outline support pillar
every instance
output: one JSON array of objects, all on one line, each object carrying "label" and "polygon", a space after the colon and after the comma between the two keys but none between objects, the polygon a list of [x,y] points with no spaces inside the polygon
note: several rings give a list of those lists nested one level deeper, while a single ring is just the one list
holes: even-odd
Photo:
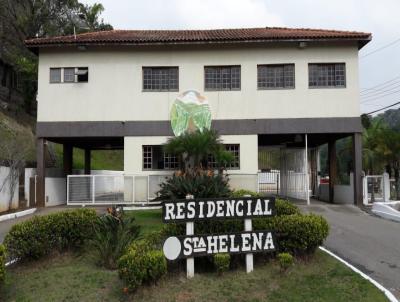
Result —
[{"label": "support pillar", "polygon": [[353,136],[353,163],[354,191],[354,202],[356,205],[361,207],[363,204],[363,189],[362,176],[363,178],[362,171],[362,134],[360,133],[354,133]]},{"label": "support pillar", "polygon": [[336,166],[336,140],[333,138],[329,140],[328,145],[328,159],[329,179],[329,202],[332,203],[334,202],[334,188],[336,180],[337,169]]},{"label": "support pillar", "polygon": [[36,206],[39,207],[45,207],[45,151],[46,147],[44,138],[37,138],[37,150],[36,159],[37,163],[36,174],[37,174],[36,181]]},{"label": "support pillar", "polygon": [[64,144],[63,147],[63,166],[64,174],[65,176],[70,175],[72,174],[73,160],[73,149],[72,145],[66,144]]},{"label": "support pillar", "polygon": [[85,149],[85,155],[84,170],[84,174],[86,175],[90,175],[91,173],[91,150],[89,149]]}]

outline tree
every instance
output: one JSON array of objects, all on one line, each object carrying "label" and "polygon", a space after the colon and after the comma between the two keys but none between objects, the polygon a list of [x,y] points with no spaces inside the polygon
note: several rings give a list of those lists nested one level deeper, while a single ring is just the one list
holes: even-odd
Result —
[{"label": "tree", "polygon": [[9,168],[9,172],[1,184],[0,182],[0,191],[5,190],[7,184],[8,185],[9,197],[8,204],[9,202],[8,208],[11,209],[14,193],[17,188],[20,173],[25,166],[25,159],[30,151],[30,144],[34,142],[30,142],[28,137],[21,136],[14,132],[10,131],[9,135],[12,137],[0,145],[0,155],[2,155],[4,159],[0,162],[4,165]]},{"label": "tree", "polygon": [[21,75],[22,81],[21,83],[23,96],[25,101],[25,107],[29,113],[30,106],[35,102],[37,86],[37,57],[25,47],[24,42],[27,38],[67,35],[89,31],[106,30],[112,29],[112,25],[104,23],[100,16],[104,9],[101,4],[85,5],[76,0],[0,0],[0,59],[12,66]]},{"label": "tree", "polygon": [[176,155],[178,157],[181,164],[182,173],[187,173],[195,175],[202,171],[207,169],[207,163],[211,155],[217,163],[219,172],[221,172],[233,159],[232,154],[225,150],[223,146],[220,138],[216,131],[210,130],[205,130],[201,132],[198,130],[193,132],[188,132],[176,137],[170,138],[164,148],[165,152]]}]

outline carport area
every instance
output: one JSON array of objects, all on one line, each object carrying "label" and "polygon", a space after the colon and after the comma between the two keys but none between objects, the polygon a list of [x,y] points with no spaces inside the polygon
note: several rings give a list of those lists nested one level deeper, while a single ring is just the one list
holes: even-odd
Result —
[{"label": "carport area", "polygon": [[[362,172],[361,133],[310,133],[308,134],[262,134],[258,135],[259,191],[268,194],[275,194],[283,197],[304,200],[309,202],[312,197],[332,203],[336,202],[350,203],[360,205],[362,204]],[[349,173],[351,177],[349,185],[345,186],[336,183],[337,177],[337,162],[336,141],[350,136],[352,140],[351,155],[352,153],[352,161]],[[327,150],[326,163],[328,170],[328,176],[326,183],[322,183],[320,164],[321,166],[320,150],[321,146],[327,144]]]},{"label": "carport area", "polygon": [[[36,206],[41,207],[48,205],[48,197],[52,194],[59,196],[60,202],[65,202],[68,193],[67,176],[77,174],[91,175],[91,152],[95,150],[124,150],[124,141],[123,137],[47,137],[37,139],[37,165],[35,181],[35,194]],[[51,142],[63,145],[63,159],[62,170],[51,173],[46,167],[46,156],[48,156],[47,150],[48,146],[47,142]],[[73,161],[74,163],[73,152],[74,148],[78,148],[84,150],[84,169],[78,172],[73,170]],[[79,189],[79,194],[83,194],[86,199],[93,195],[89,185],[87,185]],[[85,181],[80,183],[85,185]],[[50,176],[57,176],[55,177],[48,177]],[[89,177],[87,181],[90,181]]]}]

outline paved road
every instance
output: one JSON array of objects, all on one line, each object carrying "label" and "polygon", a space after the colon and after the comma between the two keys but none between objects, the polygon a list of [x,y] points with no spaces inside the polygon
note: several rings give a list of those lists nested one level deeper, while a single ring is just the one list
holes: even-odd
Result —
[{"label": "paved road", "polygon": [[327,248],[352,264],[387,288],[398,298],[400,298],[400,223],[386,220],[369,214],[352,205],[336,205],[328,204],[312,200],[310,206],[299,204],[300,208],[306,212],[312,212],[324,216],[328,221],[330,225],[330,233],[324,245]]},{"label": "paved road", "polygon": [[[60,206],[55,206],[57,207],[40,208],[34,213],[30,215],[25,216],[15,219],[0,222],[0,243],[3,242],[4,238],[14,224],[27,220],[33,217],[34,216],[40,215],[44,215],[61,211],[69,209],[71,209],[74,207]],[[96,211],[99,213],[105,212],[106,208],[102,207],[96,207]]]}]

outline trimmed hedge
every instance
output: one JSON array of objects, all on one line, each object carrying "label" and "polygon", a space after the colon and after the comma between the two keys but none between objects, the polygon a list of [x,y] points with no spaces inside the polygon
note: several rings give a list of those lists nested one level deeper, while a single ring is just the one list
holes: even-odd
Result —
[{"label": "trimmed hedge", "polygon": [[0,287],[3,282],[4,282],[5,278],[5,272],[6,254],[6,250],[4,245],[0,244]]},{"label": "trimmed hedge", "polygon": [[217,254],[213,255],[214,264],[217,270],[218,274],[222,274],[223,272],[228,271],[230,264],[230,254],[226,253],[220,253],[222,254]]},{"label": "trimmed hedge", "polygon": [[294,260],[293,256],[289,253],[279,253],[277,256],[278,261],[281,269],[283,271],[285,271],[294,264]]},{"label": "trimmed hedge", "polygon": [[296,205],[291,202],[290,201],[278,198],[277,197],[275,201],[275,205],[277,216],[278,216],[301,214],[300,210]]},{"label": "trimmed hedge", "polygon": [[98,217],[94,209],[75,209],[42,216],[36,216],[31,219],[15,225],[11,229],[9,233],[5,236],[4,244],[10,257],[23,260],[38,259],[49,254],[55,250],[62,251],[68,249],[81,247],[86,240],[92,237],[93,233],[93,224],[97,221]]},{"label": "trimmed hedge", "polygon": [[167,273],[167,262],[161,250],[155,250],[152,242],[144,239],[135,242],[129,247],[128,252],[119,259],[118,266],[119,275],[126,285],[129,291],[134,291],[141,285],[155,282]]},{"label": "trimmed hedge", "polygon": [[288,252],[294,255],[299,255],[312,254],[323,242],[329,234],[329,226],[326,220],[322,216],[314,215],[315,214],[301,215],[298,214],[294,215],[289,215],[277,216],[271,219],[257,219],[253,220],[253,226],[255,230],[262,230],[264,229],[276,231],[278,250],[281,252]]}]

